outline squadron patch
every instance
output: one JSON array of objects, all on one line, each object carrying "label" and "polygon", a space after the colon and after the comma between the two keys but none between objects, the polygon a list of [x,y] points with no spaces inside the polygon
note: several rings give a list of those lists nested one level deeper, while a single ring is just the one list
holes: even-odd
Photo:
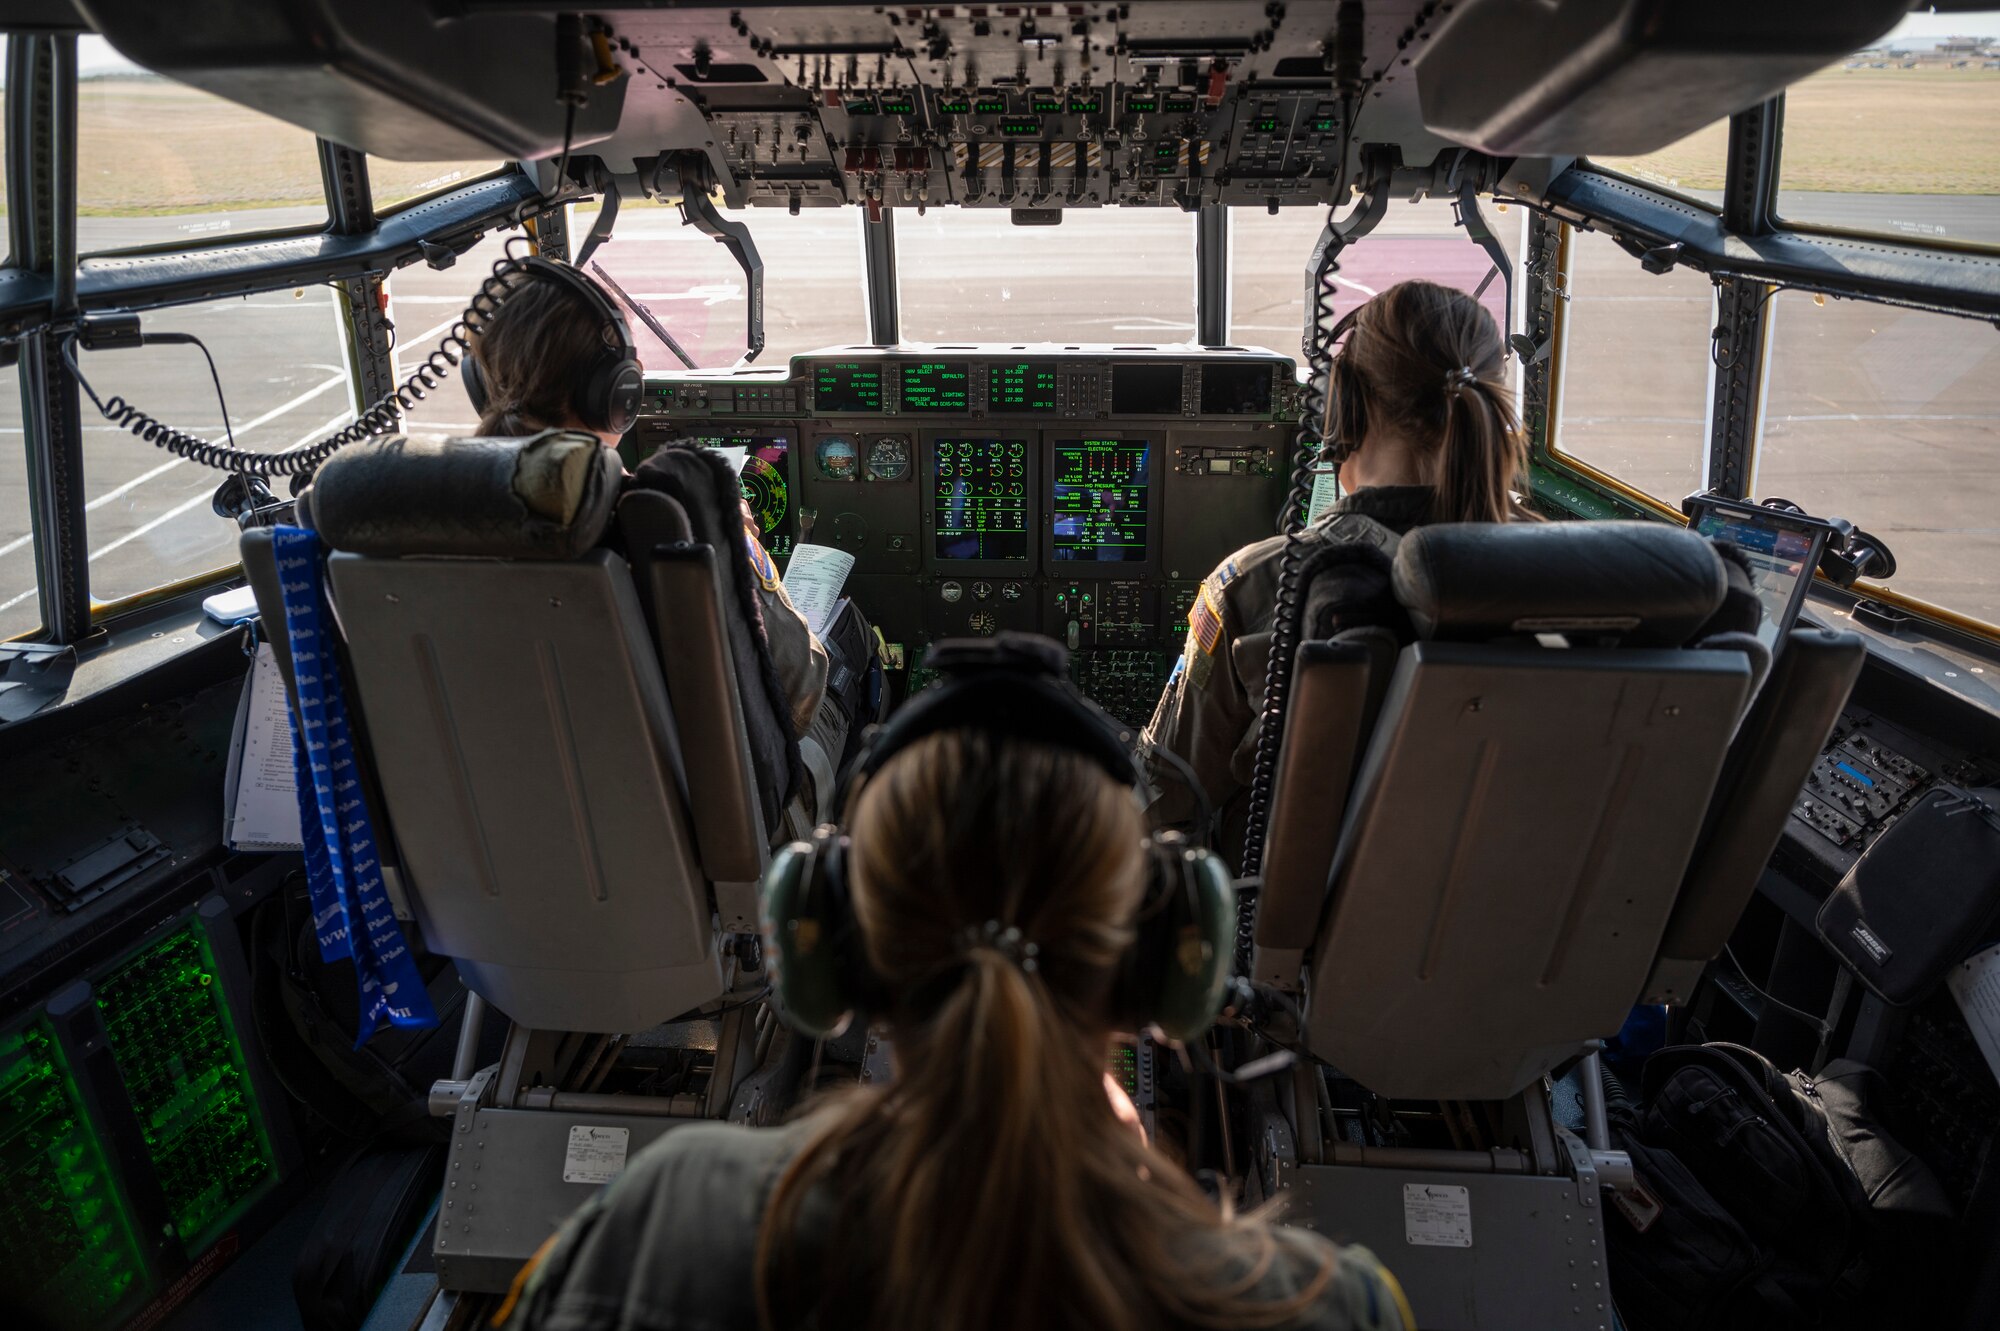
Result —
[{"label": "squadron patch", "polygon": [[769,592],[777,590],[779,583],[777,571],[768,553],[757,539],[746,532],[746,544],[751,568],[765,591]]}]

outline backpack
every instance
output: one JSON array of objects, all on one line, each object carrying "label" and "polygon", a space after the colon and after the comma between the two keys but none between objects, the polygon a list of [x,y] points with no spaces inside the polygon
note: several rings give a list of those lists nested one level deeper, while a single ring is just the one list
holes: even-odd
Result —
[{"label": "backpack", "polygon": [[1643,1073],[1641,1108],[1619,1103],[1611,1111],[1614,1145],[1630,1154],[1638,1187],[1613,1197],[1622,1221],[1607,1221],[1608,1270],[1621,1313],[1633,1331],[1776,1331],[1868,1325],[1875,1224],[1867,1194],[1836,1147],[1813,1079],[1804,1073],[1783,1074],[1754,1050],[1728,1044],[1670,1047],[1649,1058]]}]

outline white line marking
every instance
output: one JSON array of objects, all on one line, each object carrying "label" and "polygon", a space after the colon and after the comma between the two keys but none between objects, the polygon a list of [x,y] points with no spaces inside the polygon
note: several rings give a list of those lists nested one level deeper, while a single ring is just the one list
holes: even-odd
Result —
[{"label": "white line marking", "polygon": [[[344,371],[288,402],[280,405],[238,428],[236,433],[243,434],[279,418],[323,393],[333,386],[347,382]],[[173,458],[168,461],[116,487],[86,504],[85,512],[93,511],[133,490],[138,486],[184,464],[186,459]],[[32,532],[0,547],[1,558],[32,543],[33,536]],[[122,434],[128,432],[114,427],[102,427]]]},{"label": "white line marking", "polygon": [[[201,505],[212,503],[213,493],[204,492],[89,554],[88,561],[92,562],[151,532],[161,526]],[[294,447],[311,441],[347,421],[352,413],[344,411],[308,433],[289,447]]]},{"label": "white line marking", "polygon": [[0,613],[5,611],[36,594],[38,587],[31,587],[29,590],[14,597],[5,602],[0,604]]}]

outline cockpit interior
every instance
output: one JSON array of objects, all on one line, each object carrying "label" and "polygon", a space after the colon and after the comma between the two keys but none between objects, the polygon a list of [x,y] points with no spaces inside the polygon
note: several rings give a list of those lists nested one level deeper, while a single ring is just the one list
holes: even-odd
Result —
[{"label": "cockpit interior", "polygon": [[[833,1093],[894,1083],[893,1031],[780,971],[772,886],[842,818],[875,738],[1011,651],[1056,671],[1187,819],[1229,918],[1181,942],[1212,996],[1111,1041],[1106,1071],[1150,1143],[1215,1201],[1373,1252],[1425,1331],[2000,1325],[2000,8],[1902,0],[1142,0],[860,5],[411,0],[10,0],[2,5],[0,392],[0,1285],[12,1324],[57,1331],[444,1331],[511,1324],[538,1252],[651,1145],[701,1121],[777,1128]],[[1511,521],[1338,531],[1353,497],[1340,360],[1372,301],[1412,280],[1442,285],[1495,331],[1491,385],[1519,419]],[[533,275],[550,273],[596,314],[572,418],[499,429],[528,409],[482,345]],[[1365,541],[1391,619],[1320,634],[1318,541]],[[1167,715],[1224,678],[1245,690],[1232,748],[1162,755]],[[1741,631],[1712,631],[1736,585],[1756,603]]]}]

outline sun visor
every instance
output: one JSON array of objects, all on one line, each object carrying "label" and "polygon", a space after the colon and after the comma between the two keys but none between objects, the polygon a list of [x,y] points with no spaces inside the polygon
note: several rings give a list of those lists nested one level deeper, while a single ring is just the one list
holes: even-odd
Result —
[{"label": "sun visor", "polygon": [[1727,115],[1755,106],[1792,83],[1883,36],[1905,15],[1906,0],[1515,0],[1466,0],[1414,61],[1425,126],[1443,137],[1496,156],[1636,155],[1657,150]]},{"label": "sun visor", "polygon": [[[477,13],[438,21],[409,0],[209,0],[198,23],[189,20],[186,7],[149,0],[79,0],[79,8],[119,53],[150,70],[294,124],[367,154],[400,161],[501,156],[527,160],[557,155],[564,144],[566,109],[558,95],[558,19],[552,15]],[[579,147],[608,138],[619,122],[628,78],[590,87],[586,103],[576,111],[573,145]],[[597,68],[586,39],[575,35],[568,62],[586,71]]]}]

